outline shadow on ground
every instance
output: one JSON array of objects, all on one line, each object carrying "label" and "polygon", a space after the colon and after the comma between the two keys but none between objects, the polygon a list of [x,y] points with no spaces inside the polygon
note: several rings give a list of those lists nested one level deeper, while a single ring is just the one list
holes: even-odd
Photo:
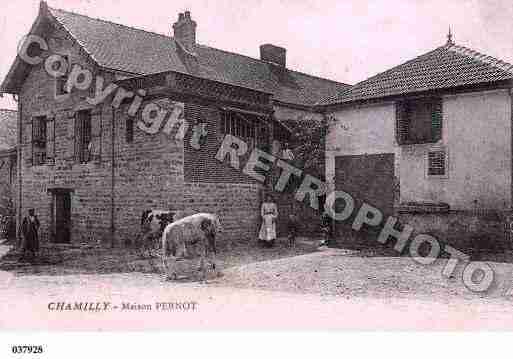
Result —
[{"label": "shadow on ground", "polygon": [[[11,246],[7,253],[0,259],[0,270],[10,272],[19,276],[28,275],[55,275],[78,274],[102,274],[135,272],[146,273],[162,273],[162,266],[158,251],[154,251],[152,257],[147,256],[143,257],[133,249],[121,248],[108,248],[96,245],[66,245],[42,244],[39,255],[33,260],[23,259],[20,252]],[[305,239],[298,241],[296,248],[290,248],[286,240],[282,239],[277,241],[273,248],[262,247],[253,242],[218,243],[217,267],[221,270],[232,267],[257,262],[296,256],[317,251],[318,241]],[[185,261],[186,268],[182,271],[187,279],[197,268],[197,260]]]}]

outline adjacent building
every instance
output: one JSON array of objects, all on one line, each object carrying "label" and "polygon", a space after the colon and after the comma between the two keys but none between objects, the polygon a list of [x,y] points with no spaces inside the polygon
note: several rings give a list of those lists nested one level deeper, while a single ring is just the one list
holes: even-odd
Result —
[{"label": "adjacent building", "polygon": [[510,211],[512,203],[512,114],[513,65],[504,62],[454,43],[450,35],[446,44],[407,62],[359,83],[336,96],[322,101],[326,111],[334,119],[327,138],[326,161],[326,175],[332,187],[347,191],[357,198],[379,208],[386,214],[395,214],[421,232],[430,233],[450,242],[457,242],[461,246],[495,247],[504,239],[503,221]]}]

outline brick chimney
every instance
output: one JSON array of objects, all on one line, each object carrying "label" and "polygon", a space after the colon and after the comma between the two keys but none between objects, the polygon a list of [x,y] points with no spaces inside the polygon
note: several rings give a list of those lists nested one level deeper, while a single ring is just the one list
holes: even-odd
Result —
[{"label": "brick chimney", "polygon": [[286,49],[272,44],[264,44],[260,46],[260,59],[264,61],[269,62],[286,68]]},{"label": "brick chimney", "polygon": [[187,51],[192,52],[194,51],[194,47],[196,43],[196,29],[197,25],[196,22],[191,19],[190,11],[185,11],[185,13],[180,13],[177,22],[173,23],[174,37]]}]

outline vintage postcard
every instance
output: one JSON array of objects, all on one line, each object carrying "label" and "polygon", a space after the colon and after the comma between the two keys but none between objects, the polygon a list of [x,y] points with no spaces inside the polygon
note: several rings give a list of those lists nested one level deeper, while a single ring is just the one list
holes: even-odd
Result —
[{"label": "vintage postcard", "polygon": [[[0,292],[0,329],[54,331],[134,331],[199,329],[479,331],[513,329],[513,41],[513,4],[509,1],[232,1],[224,1],[2,0],[0,16]],[[12,354],[37,354],[45,349],[31,344],[12,346]]]}]

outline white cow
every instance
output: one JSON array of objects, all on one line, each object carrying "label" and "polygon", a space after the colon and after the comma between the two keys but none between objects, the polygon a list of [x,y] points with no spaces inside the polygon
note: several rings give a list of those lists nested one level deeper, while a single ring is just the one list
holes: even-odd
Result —
[{"label": "white cow", "polygon": [[164,230],[162,237],[162,257],[165,277],[175,279],[177,278],[175,266],[177,260],[192,259],[199,256],[199,269],[202,275],[202,279],[206,280],[206,261],[209,260],[212,266],[213,271],[216,272],[216,265],[215,261],[216,251],[216,236],[221,230],[221,225],[217,215],[208,213],[197,213],[186,217],[167,225]]}]

